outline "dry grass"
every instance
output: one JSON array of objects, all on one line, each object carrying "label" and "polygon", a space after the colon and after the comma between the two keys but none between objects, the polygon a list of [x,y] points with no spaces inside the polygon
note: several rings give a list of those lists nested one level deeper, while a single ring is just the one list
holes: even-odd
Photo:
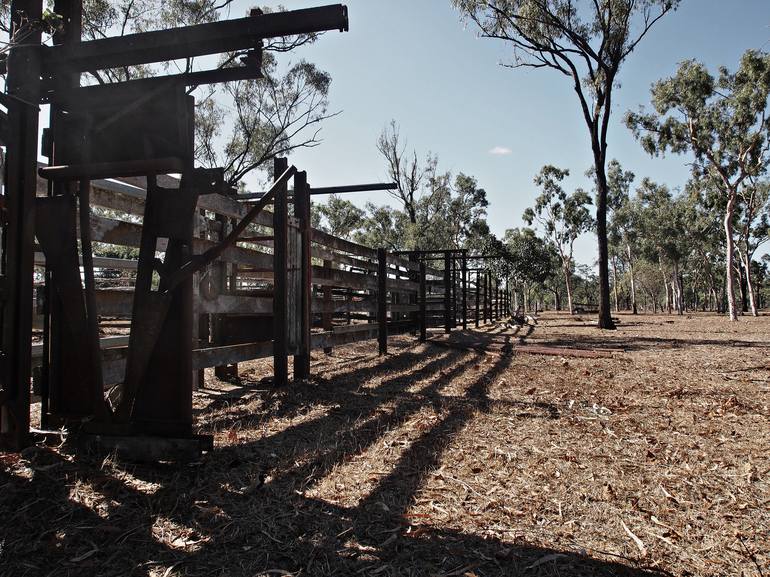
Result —
[{"label": "dry grass", "polygon": [[[65,448],[30,448],[20,456],[0,454],[0,575],[96,575],[198,576],[314,575],[532,575],[714,575],[770,576],[770,317],[745,318],[735,326],[718,317],[622,316],[621,330],[608,333],[574,317],[545,315],[533,330],[513,330],[497,325],[481,328],[475,339],[490,351],[462,350],[462,339],[451,348],[417,344],[410,336],[391,339],[391,354],[380,360],[369,342],[337,349],[332,356],[314,355],[314,381],[274,392],[262,379],[269,374],[269,364],[258,361],[242,367],[243,382],[236,385],[211,380],[196,397],[200,430],[215,434],[216,451],[198,464],[143,466],[74,455]],[[600,359],[515,354],[519,342],[539,345],[623,348],[627,352]]]}]

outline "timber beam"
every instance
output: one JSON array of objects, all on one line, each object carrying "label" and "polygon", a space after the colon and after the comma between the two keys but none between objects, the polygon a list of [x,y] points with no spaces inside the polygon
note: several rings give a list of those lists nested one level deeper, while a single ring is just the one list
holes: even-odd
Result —
[{"label": "timber beam", "polygon": [[348,15],[346,6],[338,4],[314,8],[250,16],[244,18],[93,40],[71,45],[56,45],[42,49],[42,70],[50,74],[63,71],[82,72],[167,61],[255,48],[262,39],[337,30],[343,32],[348,30]]}]

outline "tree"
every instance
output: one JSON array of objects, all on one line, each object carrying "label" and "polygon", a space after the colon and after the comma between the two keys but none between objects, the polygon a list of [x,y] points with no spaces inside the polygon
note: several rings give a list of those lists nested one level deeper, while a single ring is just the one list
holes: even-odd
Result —
[{"label": "tree", "polygon": [[[528,308],[527,296],[531,285],[545,285],[555,278],[557,270],[560,266],[559,258],[552,244],[537,236],[534,230],[530,228],[515,228],[506,230],[503,240],[505,251],[510,267],[510,274],[516,284],[521,290],[524,297],[524,308]],[[556,310],[560,310],[560,306],[558,289],[549,287],[554,294]]]},{"label": "tree", "polygon": [[411,156],[406,154],[406,142],[401,143],[400,128],[394,119],[383,129],[377,141],[377,149],[386,161],[388,176],[396,185],[396,189],[388,192],[400,201],[412,224],[417,224],[417,205],[419,201],[420,191],[425,180],[431,177],[431,173],[435,178],[436,158],[428,155],[425,166],[421,166],[418,160],[416,151],[413,150]]},{"label": "tree", "polygon": [[743,56],[735,74],[722,67],[717,78],[711,75],[702,63],[691,60],[682,63],[674,76],[654,83],[651,92],[655,112],[647,114],[627,112],[626,122],[647,152],[656,156],[669,150],[675,153],[691,152],[696,159],[692,169],[697,177],[711,180],[722,192],[725,202],[723,223],[726,246],[726,289],[730,321],[738,321],[734,290],[734,220],[741,186],[747,178],[759,176],[766,172],[770,156],[768,152],[768,135],[770,131],[770,119],[768,115],[768,98],[770,94],[770,55],[749,50]]},{"label": "tree", "polygon": [[686,242],[683,228],[682,205],[672,194],[667,186],[658,184],[645,177],[637,189],[637,220],[641,242],[641,249],[649,262],[657,264],[665,290],[666,304],[670,313],[675,305],[680,315],[683,311],[682,286],[680,272],[680,265],[684,250],[681,243]]},{"label": "tree", "polygon": [[589,132],[596,176],[597,194],[596,229],[598,242],[600,299],[599,308],[599,327],[607,329],[615,328],[611,315],[608,265],[607,220],[607,201],[608,189],[605,168],[607,157],[607,134],[612,108],[612,96],[622,64],[657,21],[679,4],[678,0],[453,0],[454,4],[478,27],[482,36],[506,41],[512,45],[514,53],[513,67],[551,68],[568,77],[577,96],[584,120]]},{"label": "tree", "polygon": [[536,199],[534,207],[525,210],[523,218],[530,226],[535,221],[541,224],[546,234],[559,254],[564,275],[570,313],[574,312],[571,279],[573,267],[573,248],[575,240],[583,233],[592,229],[593,221],[587,208],[591,203],[590,195],[578,188],[572,195],[567,195],[560,183],[569,174],[569,170],[563,170],[547,164],[534,179],[535,184],[543,190]]},{"label": "tree", "polygon": [[388,206],[377,206],[369,202],[366,206],[366,214],[361,229],[354,234],[356,242],[372,247],[381,247],[391,251],[407,249],[405,232],[409,229],[409,221],[404,212],[394,210]]},{"label": "tree", "polygon": [[356,231],[360,229],[364,223],[365,212],[349,201],[332,194],[325,203],[317,205],[318,212],[324,221],[320,228],[332,235],[346,239],[350,239]]},{"label": "tree", "polygon": [[754,253],[770,236],[770,181],[766,180],[757,181],[754,177],[750,177],[744,182],[739,191],[739,195],[741,202],[741,215],[739,227],[739,241],[737,250],[744,273],[747,285],[748,299],[753,316],[758,316],[757,303],[753,279],[754,277],[752,263]]},{"label": "tree", "polygon": [[[617,159],[612,159],[607,166],[607,176],[608,196],[607,200],[608,218],[608,248],[613,268],[613,287],[615,299],[615,308],[619,311],[617,272],[617,261],[625,259],[629,269],[631,305],[633,314],[637,314],[636,292],[633,263],[634,257],[633,245],[635,241],[637,228],[634,219],[635,213],[632,201],[629,196],[630,187],[635,177],[633,172],[624,170]],[[596,182],[595,169],[591,168],[586,174]]]}]

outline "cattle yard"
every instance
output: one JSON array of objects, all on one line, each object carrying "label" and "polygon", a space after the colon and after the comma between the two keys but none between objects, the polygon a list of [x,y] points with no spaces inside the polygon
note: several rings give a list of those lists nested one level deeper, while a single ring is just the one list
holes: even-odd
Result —
[{"label": "cattle yard", "polygon": [[[0,136],[7,151],[2,212],[0,383],[0,575],[138,575],[150,577],[225,575],[421,575],[476,577],[498,575],[767,576],[770,545],[770,324],[766,315],[734,323],[706,312],[687,315],[618,315],[618,331],[600,331],[594,319],[557,312],[520,316],[508,278],[498,273],[500,256],[457,249],[395,252],[352,242],[311,227],[311,202],[323,194],[392,189],[394,182],[313,187],[312,176],[277,155],[265,191],[245,192],[227,181],[223,168],[201,168],[194,163],[194,86],[259,77],[263,39],[348,30],[347,7],[336,5],[266,14],[254,9],[249,17],[81,42],[82,3],[55,1],[62,23],[47,45],[31,22],[42,20],[42,0],[12,0],[13,27],[25,40],[9,46]],[[94,86],[80,85],[88,71],[220,54],[244,50],[242,65]],[[41,105],[50,105],[50,122],[39,143]]]},{"label": "cattle yard", "polygon": [[[507,282],[493,275],[488,263],[497,256],[452,249],[395,253],[338,238],[311,227],[311,199],[316,195],[394,188],[392,182],[313,188],[306,174],[279,157],[274,158],[273,182],[266,191],[242,193],[225,180],[224,169],[194,166],[195,103],[189,87],[259,77],[263,39],[348,29],[347,8],[340,5],[266,14],[255,9],[245,18],[81,42],[82,7],[79,2],[56,3],[63,25],[53,33],[53,46],[40,44],[41,1],[13,2],[14,24],[28,40],[10,49],[3,141],[8,151],[4,201],[2,377],[0,381],[0,432],[5,443],[18,449],[63,427],[78,433],[84,449],[116,450],[142,460],[192,460],[211,447],[212,437],[193,434],[192,394],[209,366],[220,376],[237,376],[239,363],[268,356],[273,358],[273,386],[282,387],[293,379],[310,378],[310,351],[363,340],[377,341],[379,354],[387,354],[388,336],[408,332],[425,341],[428,329],[440,324],[446,332],[500,318],[512,307]],[[83,86],[80,77],[88,71],[235,51],[246,51],[242,66]],[[50,105],[50,124],[37,148],[38,111],[30,102]],[[40,400],[39,418],[32,422],[30,407]],[[49,163],[38,163],[38,153],[48,157]]]}]

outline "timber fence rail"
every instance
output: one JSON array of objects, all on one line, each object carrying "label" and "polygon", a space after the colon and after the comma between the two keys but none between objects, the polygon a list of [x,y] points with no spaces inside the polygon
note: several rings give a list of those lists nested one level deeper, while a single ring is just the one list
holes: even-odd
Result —
[{"label": "timber fence rail", "polygon": [[[302,214],[301,189],[307,186],[303,172],[293,194],[278,195],[269,210],[263,210],[232,246],[227,247],[215,261],[197,274],[194,282],[192,360],[199,380],[203,369],[214,367],[219,377],[237,376],[237,363],[259,358],[295,356],[295,376],[309,377],[308,371],[297,370],[297,358],[316,348],[330,353],[334,346],[377,338],[381,354],[387,352],[387,336],[411,331],[424,340],[429,328],[443,328],[447,333],[458,326],[479,325],[502,316],[505,297],[487,271],[470,271],[455,258],[426,260],[369,247],[309,227]],[[106,387],[121,383],[124,377],[133,297],[146,196],[146,179],[136,177],[91,181],[91,231],[95,249],[96,304],[100,322],[103,381]],[[197,205],[193,251],[199,255],[225,238],[249,210],[250,204],[218,193],[201,196]],[[46,258],[39,250],[35,252],[36,280],[41,287]],[[39,367],[44,353],[43,344],[32,342],[33,367]],[[159,184],[171,189],[179,186],[176,177],[159,177]],[[301,293],[307,292],[309,311],[303,327]],[[35,327],[42,326],[42,299],[37,299]],[[309,264],[303,265],[303,235],[308,236]],[[46,195],[46,182],[40,179],[37,195]],[[159,255],[166,249],[161,239],[155,248]],[[437,251],[436,255],[450,255],[454,251]],[[302,331],[309,332],[303,344]]]}]

